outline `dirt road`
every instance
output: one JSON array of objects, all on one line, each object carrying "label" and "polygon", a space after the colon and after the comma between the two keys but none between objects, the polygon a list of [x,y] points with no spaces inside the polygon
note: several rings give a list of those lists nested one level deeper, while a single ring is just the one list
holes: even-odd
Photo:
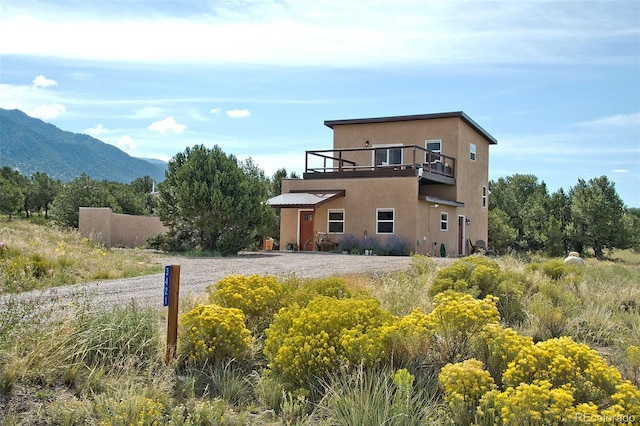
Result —
[{"label": "dirt road", "polygon": [[[369,256],[320,253],[286,252],[273,252],[269,253],[249,253],[227,258],[191,258],[177,257],[157,258],[160,265],[180,265],[180,297],[189,295],[200,296],[204,294],[206,286],[213,283],[226,276],[234,274],[248,275],[252,274],[286,276],[293,274],[303,278],[367,272],[387,272],[407,268],[411,261],[411,257]],[[64,304],[63,300],[71,300],[79,295],[89,295],[93,302],[102,306],[124,305],[133,301],[140,306],[163,307],[163,288],[164,278],[163,273],[135,278],[100,281],[54,289],[50,297],[59,299]]]}]

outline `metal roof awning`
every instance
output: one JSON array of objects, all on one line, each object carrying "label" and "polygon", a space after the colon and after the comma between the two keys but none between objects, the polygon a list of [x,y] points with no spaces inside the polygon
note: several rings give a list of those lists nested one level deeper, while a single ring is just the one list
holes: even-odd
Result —
[{"label": "metal roof awning", "polygon": [[311,190],[309,191],[305,191],[285,193],[269,199],[267,202],[271,207],[288,208],[315,208],[334,199],[345,196],[345,190],[321,190],[315,191]]},{"label": "metal roof awning", "polygon": [[431,196],[420,196],[419,199],[422,200],[432,203],[445,205],[457,207],[464,207],[464,203],[456,201],[443,199]]}]

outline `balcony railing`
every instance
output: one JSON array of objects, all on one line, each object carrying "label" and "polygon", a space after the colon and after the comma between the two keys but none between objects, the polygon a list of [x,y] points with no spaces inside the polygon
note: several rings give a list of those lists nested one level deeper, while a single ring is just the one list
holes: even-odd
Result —
[{"label": "balcony railing", "polygon": [[322,150],[306,151],[305,168],[305,178],[357,177],[392,176],[409,176],[414,175],[428,180],[432,179],[444,183],[454,183],[455,173],[455,158],[425,149],[419,146],[397,146]]}]

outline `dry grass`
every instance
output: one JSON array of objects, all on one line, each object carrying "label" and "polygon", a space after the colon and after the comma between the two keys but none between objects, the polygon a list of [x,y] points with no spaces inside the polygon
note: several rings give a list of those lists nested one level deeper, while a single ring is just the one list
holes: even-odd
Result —
[{"label": "dry grass", "polygon": [[106,249],[95,241],[81,236],[77,231],[60,229],[49,225],[38,225],[25,220],[7,220],[0,217],[0,241],[4,248],[0,249],[0,294],[11,293],[62,286],[95,280],[123,278],[162,272],[162,266],[153,261],[152,257],[143,249]]},{"label": "dry grass", "polygon": [[[89,299],[78,297],[69,311],[55,309],[55,301],[46,301],[53,308],[43,311],[37,298],[26,301],[10,294],[0,302],[0,416],[5,424],[155,424],[193,425],[198,424],[255,425],[300,424],[316,415],[318,424],[331,419],[339,423],[341,408],[346,413],[345,418],[364,413],[400,420],[404,414],[397,401],[375,392],[386,389],[378,376],[363,377],[361,382],[369,387],[352,387],[353,381],[333,383],[315,413],[306,399],[283,390],[274,379],[257,367],[251,374],[239,374],[234,369],[188,372],[164,363],[165,311],[142,309],[134,305],[107,311],[98,309]],[[525,275],[529,283],[523,301],[529,320],[517,330],[524,334],[540,333],[541,326],[556,327],[553,331],[570,336],[595,348],[637,386],[640,379],[640,359],[632,359],[627,353],[630,346],[640,343],[640,254],[628,251],[613,252],[610,262],[589,259],[579,282],[552,280],[539,270],[527,270],[528,262],[516,256],[504,256],[495,259],[503,270]],[[16,220],[11,222],[0,221],[0,239],[9,248],[1,257],[0,284],[6,286],[6,266],[11,262],[38,259],[53,266],[53,273],[36,277],[27,270],[13,277],[14,289],[41,288],[108,277],[122,277],[162,271],[143,250],[108,250],[76,233]],[[343,276],[348,288],[354,293],[367,292],[379,300],[383,308],[401,317],[416,308],[428,313],[432,308],[428,288],[441,266],[428,258],[416,256],[408,270],[391,273]],[[181,313],[206,300],[202,293],[181,296]],[[438,409],[439,401],[425,397],[410,405]],[[444,423],[434,410],[435,424]],[[415,418],[422,417],[422,412],[410,412]]]}]

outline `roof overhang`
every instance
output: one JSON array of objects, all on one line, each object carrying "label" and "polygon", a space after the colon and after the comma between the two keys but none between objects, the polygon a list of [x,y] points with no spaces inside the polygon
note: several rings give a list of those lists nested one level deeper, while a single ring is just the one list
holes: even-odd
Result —
[{"label": "roof overhang", "polygon": [[482,136],[490,145],[497,144],[497,140],[490,134],[462,111],[457,111],[453,112],[449,112],[425,114],[396,116],[357,119],[325,120],[324,125],[332,129],[337,125],[364,124],[404,121],[425,120],[431,119],[454,118],[460,118]]},{"label": "roof overhang", "polygon": [[266,201],[271,207],[278,208],[315,208],[332,200],[345,196],[345,190],[311,190],[307,191],[294,191],[276,196]]},{"label": "roof overhang", "polygon": [[464,207],[464,203],[457,201],[448,200],[435,197],[431,196],[421,196],[420,195],[419,200],[423,200],[429,202],[429,203],[446,205],[456,207]]}]

